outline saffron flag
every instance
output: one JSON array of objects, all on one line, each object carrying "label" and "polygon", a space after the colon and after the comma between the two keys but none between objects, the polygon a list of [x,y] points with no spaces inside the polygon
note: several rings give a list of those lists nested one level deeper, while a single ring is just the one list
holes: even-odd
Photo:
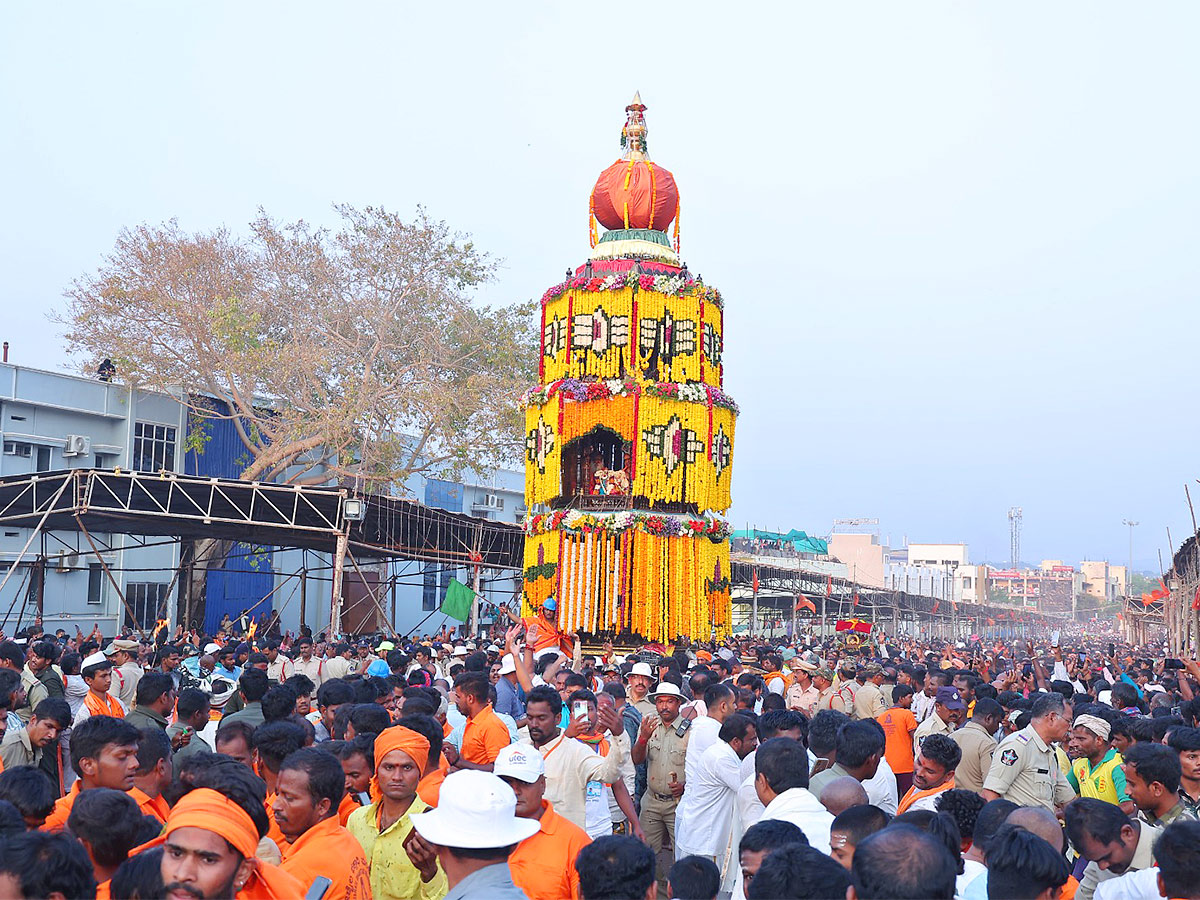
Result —
[{"label": "saffron flag", "polygon": [[440,607],[442,613],[461,622],[467,622],[470,617],[472,603],[476,596],[475,592],[454,578],[450,578],[445,597]]},{"label": "saffron flag", "polygon": [[1198,585],[1191,607],[1192,611],[1200,611],[1200,585]]},{"label": "saffron flag", "polygon": [[796,605],[796,610],[807,609],[815,614],[817,610],[812,600],[803,595],[799,595]]},{"label": "saffron flag", "polygon": [[757,594],[759,591],[759,581],[758,572],[757,568],[753,570],[752,577],[752,588],[754,593]]}]

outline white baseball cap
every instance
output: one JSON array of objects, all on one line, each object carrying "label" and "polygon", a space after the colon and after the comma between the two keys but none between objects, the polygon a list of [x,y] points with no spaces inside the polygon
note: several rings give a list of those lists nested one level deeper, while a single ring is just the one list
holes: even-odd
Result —
[{"label": "white baseball cap", "polygon": [[515,662],[511,654],[507,654],[502,658],[498,675],[504,675],[516,672]]},{"label": "white baseball cap", "polygon": [[527,783],[532,783],[545,774],[544,760],[540,752],[532,745],[521,743],[513,743],[502,749],[498,754],[494,762],[494,773],[501,777],[512,777]]},{"label": "white baseball cap", "polygon": [[435,845],[476,849],[505,847],[522,841],[539,831],[537,820],[520,818],[515,815],[516,797],[510,786],[495,774],[476,770],[461,770],[446,777],[440,789],[439,804],[435,809],[409,817],[413,826],[421,837]]},{"label": "white baseball cap", "polygon": [[215,643],[208,643],[204,648],[204,654],[210,654],[215,653],[221,649],[221,647]]},{"label": "white baseball cap", "polygon": [[651,678],[655,677],[648,663],[643,662],[639,662],[634,664],[628,675],[636,675]]}]

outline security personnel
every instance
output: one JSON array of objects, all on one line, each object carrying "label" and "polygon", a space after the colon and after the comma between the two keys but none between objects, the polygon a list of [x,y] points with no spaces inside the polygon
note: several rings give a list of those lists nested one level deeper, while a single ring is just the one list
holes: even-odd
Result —
[{"label": "security personnel", "polygon": [[837,690],[832,684],[834,675],[828,668],[818,668],[812,675],[812,682],[819,692],[815,707],[817,712],[826,709],[832,709],[846,714],[847,709]]},{"label": "security personnel", "polygon": [[880,686],[883,679],[882,665],[870,661],[858,671],[856,678],[859,685],[856,691],[853,703],[853,718],[862,720],[874,719],[888,710]]},{"label": "security personnel", "polygon": [[[656,713],[643,718],[635,743],[631,750],[631,759],[636,766],[645,762],[647,771],[647,789],[642,798],[639,816],[647,842],[656,855],[663,849],[666,837],[674,846],[676,808],[684,789],[686,752],[690,734],[687,721],[682,719],[679,714],[684,697],[674,684],[664,681],[649,696],[655,705]],[[659,865],[658,879],[665,888],[666,870]]]},{"label": "security personnel", "polygon": [[1005,738],[997,747],[981,793],[985,801],[1001,797],[1022,806],[1041,806],[1053,812],[1077,796],[1060,768],[1053,744],[1066,738],[1071,724],[1071,709],[1059,693],[1040,694],[1033,704],[1031,725]]}]

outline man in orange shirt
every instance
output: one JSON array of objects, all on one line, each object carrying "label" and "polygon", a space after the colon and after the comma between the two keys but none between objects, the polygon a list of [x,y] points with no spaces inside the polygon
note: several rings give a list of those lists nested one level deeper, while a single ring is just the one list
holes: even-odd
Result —
[{"label": "man in orange shirt", "polygon": [[897,684],[893,692],[893,707],[876,718],[884,730],[886,739],[885,754],[888,763],[896,777],[898,796],[904,796],[912,784],[914,761],[912,750],[914,733],[917,727],[915,715],[911,711],[914,691],[910,685]]},{"label": "man in orange shirt", "polygon": [[505,607],[505,612],[513,623],[524,625],[526,629],[526,643],[535,655],[543,651],[553,649],[570,656],[574,647],[574,634],[560,631],[557,625],[557,604],[555,598],[551,597],[546,600],[536,615],[522,618],[518,617]]},{"label": "man in orange shirt", "polygon": [[279,900],[302,897],[308,887],[278,867],[256,859],[255,852],[262,835],[247,808],[258,800],[247,795],[235,799],[210,788],[196,788],[188,793],[171,809],[163,835],[133,851],[138,852],[160,846],[164,847],[160,867],[164,895],[171,900],[214,900],[233,897],[237,900]]},{"label": "man in orange shirt", "polygon": [[140,739],[137,755],[138,767],[134,780],[134,786],[129,793],[136,802],[141,813],[155,817],[161,823],[165,823],[170,808],[161,792],[172,783],[173,770],[170,740],[163,729],[155,727],[140,730]]},{"label": "man in orange shirt", "polygon": [[323,900],[371,900],[369,867],[360,843],[339,823],[337,811],[345,790],[345,776],[340,763],[333,755],[319,749],[307,746],[289,754],[279,767],[273,806],[275,821],[289,843],[283,850],[281,868],[307,886],[319,875],[332,880]]},{"label": "man in orange shirt", "polygon": [[82,706],[76,716],[75,723],[79,723],[81,718],[93,716],[109,716],[123,718],[127,711],[121,702],[110,693],[113,680],[113,662],[101,652],[91,654],[81,663],[80,675],[89,689]]},{"label": "man in orange shirt", "polygon": [[492,771],[493,762],[500,750],[509,745],[511,741],[507,726],[495,714],[489,701],[489,684],[486,674],[479,672],[464,672],[455,679],[454,692],[454,701],[459,712],[467,718],[460,750],[455,750],[452,745],[445,745],[444,751],[452,770],[469,769]]},{"label": "man in orange shirt", "polygon": [[401,717],[397,724],[416,732],[425,738],[430,743],[430,749],[418,788],[418,795],[430,808],[436,808],[440,797],[440,788],[448,772],[448,767],[442,765],[444,759],[442,755],[443,739],[442,727],[433,716],[413,714]]},{"label": "man in orange shirt", "polygon": [[544,762],[538,749],[528,744],[512,744],[502,750],[495,761],[494,773],[510,785],[516,796],[516,815],[521,818],[537,820],[539,831],[522,841],[507,859],[514,883],[532,900],[561,900],[580,897],[579,877],[574,862],[580,850],[592,841],[584,830],[554,812],[552,804],[543,798],[546,784]]},{"label": "man in orange shirt", "polygon": [[94,874],[99,885],[97,896],[103,896],[113,875],[132,849],[145,839],[139,836],[143,826],[143,818],[139,815],[137,804],[131,796],[123,792],[104,788],[96,788],[83,793],[74,804],[68,819],[69,830],[82,843],[92,862]]},{"label": "man in orange shirt", "polygon": [[67,795],[56,801],[54,809],[41,828],[47,831],[66,828],[71,808],[81,792],[92,788],[103,787],[126,792],[133,788],[138,766],[138,749],[141,735],[136,728],[122,719],[104,715],[84,719],[74,727],[70,739],[71,764],[78,777]]}]

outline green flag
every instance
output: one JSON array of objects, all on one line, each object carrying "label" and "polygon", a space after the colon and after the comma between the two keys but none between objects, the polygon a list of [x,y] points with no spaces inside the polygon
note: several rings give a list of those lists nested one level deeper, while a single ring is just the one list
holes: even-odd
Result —
[{"label": "green flag", "polygon": [[451,578],[446,591],[445,597],[439,609],[442,613],[461,622],[467,622],[470,617],[472,603],[476,596],[475,592],[455,578]]}]

